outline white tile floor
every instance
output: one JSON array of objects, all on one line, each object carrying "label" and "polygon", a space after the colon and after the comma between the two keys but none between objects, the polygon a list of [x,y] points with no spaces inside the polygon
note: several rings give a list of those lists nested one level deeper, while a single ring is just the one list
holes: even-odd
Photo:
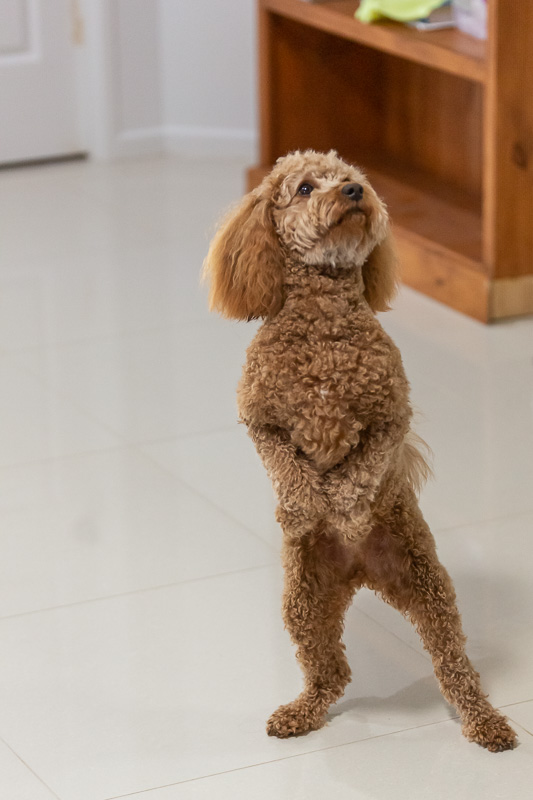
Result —
[{"label": "white tile floor", "polygon": [[471,654],[493,699],[517,725],[521,744],[515,752],[492,755],[462,739],[452,711],[439,696],[428,659],[408,623],[365,591],[350,610],[345,639],[355,678],[323,730],[288,742],[267,738],[263,725],[270,711],[299,692],[300,674],[280,617],[279,537],[270,486],[243,428],[236,424],[234,390],[252,328],[208,317],[197,278],[215,218],[242,191],[241,162],[190,162],[161,158],[102,165],[83,163],[0,173],[0,797],[10,800],[100,800],[140,796],[148,800],[335,799],[395,800],[530,798],[533,768],[533,318],[486,328],[405,289],[383,322],[402,349],[416,404],[424,414],[417,428],[434,448],[437,480],[423,491],[422,506],[435,532],[441,556],[455,579]]}]

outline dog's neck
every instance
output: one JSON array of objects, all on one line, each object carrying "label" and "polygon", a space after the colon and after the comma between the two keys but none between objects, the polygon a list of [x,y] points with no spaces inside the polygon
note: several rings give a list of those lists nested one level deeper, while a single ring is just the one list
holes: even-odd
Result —
[{"label": "dog's neck", "polygon": [[352,306],[357,306],[362,299],[364,288],[363,286],[361,268],[355,266],[349,267],[343,266],[335,267],[330,264],[318,265],[310,265],[300,261],[288,259],[285,266],[285,288],[287,299],[293,302],[306,301],[313,297],[317,299],[326,298],[332,301],[338,300],[344,302],[348,301]]}]

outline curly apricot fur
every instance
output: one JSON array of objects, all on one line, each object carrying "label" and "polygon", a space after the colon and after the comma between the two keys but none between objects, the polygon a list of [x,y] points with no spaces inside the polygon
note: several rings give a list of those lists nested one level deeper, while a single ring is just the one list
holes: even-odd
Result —
[{"label": "curly apricot fur", "polygon": [[[503,716],[491,706],[481,688],[478,674],[468,659],[452,582],[437,558],[434,539],[419,510],[416,492],[429,470],[412,431],[409,388],[399,351],[376,319],[375,312],[388,309],[396,285],[396,259],[385,207],[360,170],[341,161],[334,152],[324,154],[307,151],[282,157],[264,181],[223,223],[206,258],[205,273],[211,283],[211,307],[233,319],[264,318],[264,322],[249,348],[238,392],[239,412],[264,463],[279,499],[277,518],[282,528],[285,575],[283,615],[304,674],[304,689],[296,700],[279,708],[268,721],[267,733],[281,737],[301,734],[323,726],[329,706],[341,697],[351,676],[342,641],[345,612],[359,586],[369,586],[413,622],[431,659],[444,697],[458,709],[465,737],[493,751],[513,748],[517,738]],[[351,183],[363,186],[363,199],[356,201],[341,189]],[[312,191],[298,192],[302,183],[309,183]]]}]

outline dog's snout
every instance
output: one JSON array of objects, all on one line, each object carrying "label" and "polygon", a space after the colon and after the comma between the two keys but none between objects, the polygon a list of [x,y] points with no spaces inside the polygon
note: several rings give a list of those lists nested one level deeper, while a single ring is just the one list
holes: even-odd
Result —
[{"label": "dog's snout", "polygon": [[345,195],[354,201],[362,200],[364,192],[363,186],[358,183],[350,183],[343,186],[341,191]]}]

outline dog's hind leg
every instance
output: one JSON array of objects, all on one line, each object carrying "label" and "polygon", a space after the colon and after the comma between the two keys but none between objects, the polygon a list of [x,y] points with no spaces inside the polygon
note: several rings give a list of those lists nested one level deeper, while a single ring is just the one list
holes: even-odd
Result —
[{"label": "dog's hind leg", "polygon": [[377,526],[365,543],[361,554],[368,579],[367,585],[376,590],[385,600],[405,614],[416,627],[425,648],[430,654],[442,694],[457,710],[461,719],[463,734],[470,740],[476,742],[492,751],[512,749],[517,737],[502,715],[491,706],[482,690],[479,677],[465,653],[466,638],[463,634],[461,620],[455,601],[455,592],[450,577],[437,558],[434,540],[420,512],[413,492],[406,488],[383,523]]},{"label": "dog's hind leg", "polygon": [[303,537],[293,538],[285,531],[283,555],[285,571],[285,584],[283,600],[283,615],[285,624],[297,649],[297,656],[304,674],[304,690],[293,702],[282,706],[269,718],[267,725],[267,733],[282,738],[320,728],[324,723],[328,707],[341,697],[350,678],[350,669],[346,659],[342,640],[344,615],[355,590],[355,582],[351,577],[351,551],[337,539],[318,530]]}]

